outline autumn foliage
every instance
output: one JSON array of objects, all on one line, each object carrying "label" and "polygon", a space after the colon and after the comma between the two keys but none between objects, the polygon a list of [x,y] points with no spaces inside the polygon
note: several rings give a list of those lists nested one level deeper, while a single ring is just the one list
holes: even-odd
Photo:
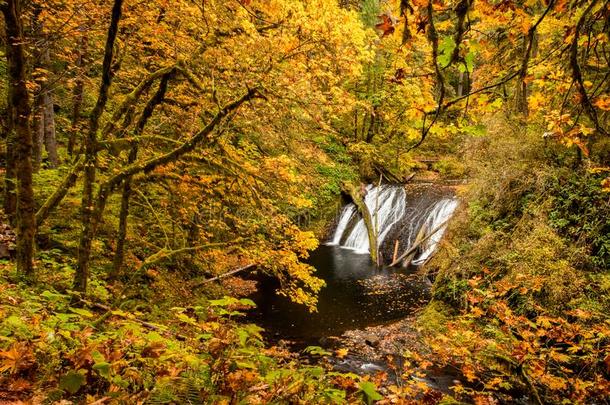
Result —
[{"label": "autumn foliage", "polygon": [[[610,184],[609,1],[592,0],[496,1],[478,0],[160,0],[144,1],[2,0],[2,56],[0,64],[3,200],[0,281],[0,400],[132,403],[321,403],[368,402],[401,403],[461,400],[489,404],[524,397],[535,403],[604,403],[610,395],[609,302],[610,232],[608,202]],[[395,353],[407,360],[398,380],[333,372],[324,360],[332,354],[315,348],[316,366],[281,348],[266,346],[259,327],[238,321],[253,303],[242,298],[262,274],[279,280],[279,293],[314,311],[323,282],[305,261],[326,235],[347,185],[378,181],[399,183],[414,179],[433,183],[442,179],[455,182],[463,205],[438,255],[424,270],[433,283],[434,300],[418,317],[418,330],[426,350]],[[422,369],[454,368],[465,381],[446,392],[434,391],[421,381]]]}]

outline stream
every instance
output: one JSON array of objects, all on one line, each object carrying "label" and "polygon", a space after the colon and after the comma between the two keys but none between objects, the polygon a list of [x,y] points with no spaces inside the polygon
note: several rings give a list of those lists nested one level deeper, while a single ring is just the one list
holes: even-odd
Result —
[{"label": "stream", "polygon": [[[363,219],[353,203],[346,204],[339,214],[334,227],[326,242],[313,251],[306,262],[317,269],[316,275],[327,283],[319,293],[317,311],[312,313],[305,308],[276,293],[280,283],[271,278],[263,278],[252,298],[258,307],[250,313],[249,319],[264,328],[266,340],[276,344],[286,344],[293,350],[301,350],[307,346],[318,345],[331,349],[348,345],[352,347],[348,356],[328,359],[337,370],[366,374],[389,370],[398,365],[385,362],[384,356],[396,357],[393,352],[400,343],[404,348],[416,341],[409,318],[430,300],[430,281],[418,274],[418,269],[430,259],[436,250],[446,229],[447,224],[458,204],[452,189],[432,186],[407,187],[396,185],[368,186],[364,190],[364,200],[377,227],[379,254],[387,265],[395,255],[418,243],[420,247],[397,268],[384,266],[377,268],[370,260],[367,232]],[[446,390],[453,377],[441,372],[425,381],[429,386]],[[394,342],[390,330],[398,333],[404,341]]]},{"label": "stream", "polygon": [[365,202],[377,227],[379,252],[385,263],[389,263],[395,254],[412,246],[424,236],[429,236],[412,257],[404,261],[402,267],[392,268],[385,266],[378,268],[370,262],[367,232],[363,219],[353,203],[346,204],[339,214],[334,228],[325,243],[312,252],[307,262],[317,269],[316,276],[325,280],[326,286],[320,291],[317,312],[311,313],[303,306],[292,303],[289,299],[274,293],[280,285],[271,278],[262,280],[257,291],[252,298],[257,304],[257,310],[251,315],[267,332],[269,338],[299,341],[310,344],[317,344],[324,337],[341,335],[345,331],[383,324],[407,317],[429,300],[430,282],[416,275],[418,267],[428,261],[434,253],[444,233],[447,222],[459,203],[451,189],[433,186],[406,187],[401,185],[368,186],[363,189]]},{"label": "stream", "polygon": [[301,341],[308,344],[317,345],[321,338],[340,335],[347,330],[358,329],[400,319],[429,299],[429,284],[414,274],[414,269],[377,269],[371,262],[368,254],[359,254],[353,251],[336,246],[322,245],[311,254],[308,263],[317,269],[316,275],[326,281],[326,286],[321,290],[318,300],[318,312],[310,313],[304,306],[293,303],[288,298],[275,294],[275,290],[278,286],[274,280],[266,279],[259,285],[258,291],[253,298],[258,308],[255,315],[257,321],[269,333],[272,340],[280,339]]}]

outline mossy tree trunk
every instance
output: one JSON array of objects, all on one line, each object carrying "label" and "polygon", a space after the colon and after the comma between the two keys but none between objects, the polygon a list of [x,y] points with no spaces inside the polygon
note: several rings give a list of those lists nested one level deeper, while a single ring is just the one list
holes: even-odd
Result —
[{"label": "mossy tree trunk", "polygon": [[86,292],[89,269],[89,263],[94,225],[93,213],[95,204],[94,197],[94,185],[96,180],[98,143],[98,133],[101,116],[107,103],[109,90],[113,76],[111,67],[114,55],[114,46],[118,31],[118,25],[121,18],[123,0],[115,0],[113,6],[111,20],[107,36],[102,71],[102,79],[97,101],[89,119],[89,131],[84,141],[85,157],[83,192],[81,213],[82,217],[82,229],[78,252],[78,260],[74,283],[75,291]]},{"label": "mossy tree trunk", "polygon": [[[124,254],[127,231],[127,224],[129,212],[129,202],[132,190],[131,177],[127,177],[123,182],[123,187],[121,199],[121,208],[119,218],[119,225],[117,237],[117,243],[111,276],[112,278],[116,278],[120,273],[124,259]],[[168,83],[175,70],[173,70],[163,75],[160,81],[159,87],[157,91],[147,103],[139,119],[133,134],[136,138],[141,135],[149,118],[151,117],[156,106],[163,102],[168,87]],[[128,164],[135,164],[138,154],[138,144],[136,140],[131,147],[128,159]]]},{"label": "mossy tree trunk", "polygon": [[373,222],[373,219],[369,209],[366,205],[364,199],[364,194],[361,187],[359,188],[351,184],[344,184],[344,190],[349,194],[361,215],[362,215],[367,232],[369,243],[370,256],[373,263],[379,266],[378,257],[378,244],[376,228]]},{"label": "mossy tree trunk", "polygon": [[17,272],[29,279],[33,274],[33,261],[34,239],[36,228],[34,212],[35,208],[32,179],[32,152],[33,144],[30,123],[31,109],[28,91],[26,85],[24,45],[21,17],[21,2],[17,0],[10,0],[1,3],[0,9],[4,15],[6,39],[9,89],[8,94],[8,104],[12,113],[11,122],[11,132],[9,136],[8,154],[13,156],[14,162],[16,185],[17,254]]}]

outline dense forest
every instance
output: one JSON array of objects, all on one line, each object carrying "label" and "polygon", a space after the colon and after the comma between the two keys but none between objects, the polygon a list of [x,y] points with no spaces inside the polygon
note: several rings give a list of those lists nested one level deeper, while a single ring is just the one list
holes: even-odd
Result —
[{"label": "dense forest", "polygon": [[2,15],[0,70],[1,181],[0,238],[0,404],[317,404],[321,403],[436,404],[609,404],[610,393],[610,0],[0,0]]}]

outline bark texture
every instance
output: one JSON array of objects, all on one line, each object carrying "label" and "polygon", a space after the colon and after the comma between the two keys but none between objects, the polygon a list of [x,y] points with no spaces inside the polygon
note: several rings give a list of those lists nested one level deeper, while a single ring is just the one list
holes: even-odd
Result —
[{"label": "bark texture", "polygon": [[102,80],[96,104],[90,116],[88,133],[85,142],[85,169],[81,214],[83,226],[78,249],[78,259],[74,282],[75,290],[84,293],[86,292],[89,273],[89,263],[91,251],[93,220],[92,222],[94,204],[93,189],[96,180],[97,160],[97,138],[101,116],[107,103],[109,90],[112,80],[112,63],[114,55],[114,46],[118,31],[118,27],[121,17],[123,0],[115,0],[113,4],[111,19],[106,41],[102,71]]},{"label": "bark texture", "polygon": [[9,88],[8,102],[11,107],[12,116],[11,120],[14,134],[13,143],[9,144],[15,160],[17,201],[16,206],[17,232],[17,269],[19,273],[30,279],[33,274],[33,262],[34,238],[36,226],[34,213],[35,205],[32,184],[32,137],[30,123],[31,108],[26,84],[25,69],[24,44],[21,21],[21,5],[19,0],[9,0],[2,3],[1,8],[4,15],[7,44],[7,53]]}]

